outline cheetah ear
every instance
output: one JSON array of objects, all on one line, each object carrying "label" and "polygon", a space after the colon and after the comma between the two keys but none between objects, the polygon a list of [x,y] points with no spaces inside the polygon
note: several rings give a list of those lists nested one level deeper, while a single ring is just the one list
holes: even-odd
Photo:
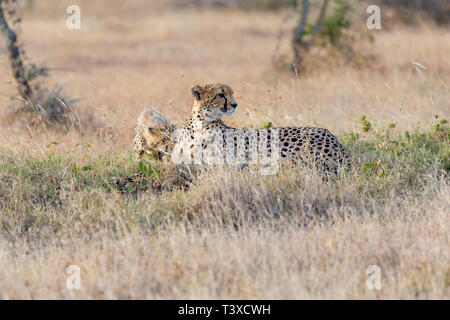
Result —
[{"label": "cheetah ear", "polygon": [[204,93],[204,89],[201,86],[197,85],[191,88],[191,92],[195,100],[199,100],[201,99],[201,95]]},{"label": "cheetah ear", "polygon": [[171,126],[167,125],[164,125],[160,124],[153,127],[148,127],[149,132],[154,133],[152,134],[157,134],[166,131]]}]

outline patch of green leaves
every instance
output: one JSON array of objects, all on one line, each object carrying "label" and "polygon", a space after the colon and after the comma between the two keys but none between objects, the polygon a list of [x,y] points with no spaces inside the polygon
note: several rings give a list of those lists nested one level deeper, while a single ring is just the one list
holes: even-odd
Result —
[{"label": "patch of green leaves", "polygon": [[322,37],[326,38],[333,44],[340,40],[342,36],[343,31],[347,29],[351,26],[351,21],[347,15],[351,8],[349,2],[346,0],[334,0],[336,7],[332,15],[326,18],[323,22],[321,33]]},{"label": "patch of green leaves", "polygon": [[142,161],[139,161],[138,166],[139,171],[147,177],[149,178],[153,177],[159,179],[161,179],[161,174],[159,170],[154,167],[147,164]]},{"label": "patch of green leaves", "polygon": [[378,162],[372,162],[364,164],[364,169],[366,172],[375,173],[378,177],[382,178],[386,176],[386,172],[387,170],[385,166],[383,164],[382,166],[381,160],[376,161]]},{"label": "patch of green leaves", "polygon": [[268,128],[272,128],[273,126],[272,122],[271,121],[267,121],[269,122],[265,122],[262,127],[262,128],[266,129]]},{"label": "patch of green leaves", "polygon": [[[355,131],[347,131],[340,140],[352,155],[353,169],[357,172],[355,178],[361,178],[364,184],[370,185],[369,191],[371,196],[375,196],[379,199],[387,199],[390,193],[394,192],[399,195],[420,195],[426,182],[430,175],[448,175],[450,171],[450,140],[448,132],[448,124],[444,121],[438,119],[437,123],[432,125],[430,129],[414,128],[404,132],[397,131],[395,123],[389,123],[385,126],[377,129],[371,127],[363,137],[359,137]],[[369,122],[366,117],[362,117],[360,120]]]},{"label": "patch of green leaves", "polygon": [[362,131],[365,132],[369,132],[372,127],[372,125],[370,121],[368,121],[365,115],[362,115],[360,118],[360,122],[362,127]]}]

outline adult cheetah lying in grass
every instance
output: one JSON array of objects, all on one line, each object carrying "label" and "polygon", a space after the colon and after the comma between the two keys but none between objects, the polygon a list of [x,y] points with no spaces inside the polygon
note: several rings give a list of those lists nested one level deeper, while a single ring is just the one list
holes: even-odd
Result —
[{"label": "adult cheetah lying in grass", "polygon": [[[189,142],[188,148],[193,151],[194,142],[200,138],[202,149],[206,150],[213,140],[227,151],[222,155],[225,159],[230,152],[239,155],[233,160],[241,164],[252,163],[252,152],[269,154],[278,152],[279,158],[310,165],[314,165],[321,173],[330,174],[337,174],[340,168],[349,164],[349,158],[347,152],[339,142],[327,129],[312,127],[290,127],[259,129],[231,128],[220,119],[224,116],[232,115],[236,109],[237,104],[233,97],[233,91],[229,86],[221,84],[209,84],[202,86],[194,86],[191,90],[194,100],[191,116],[185,124],[183,134],[177,138],[168,138],[175,128],[156,110],[148,109],[141,115],[134,140],[135,152],[138,157],[145,153],[156,154],[159,159],[161,155],[170,153],[180,149],[180,140],[188,138]],[[241,145],[244,152],[237,152],[239,148],[238,141]],[[224,163],[223,159],[219,163]],[[275,139],[277,144],[274,146]]]},{"label": "adult cheetah lying in grass", "polygon": [[[193,142],[200,137],[202,141],[202,148],[206,149],[213,139],[226,151],[224,157],[229,152],[239,155],[235,158],[240,163],[247,163],[252,162],[251,157],[252,151],[259,155],[263,153],[270,154],[278,151],[279,158],[316,166],[320,173],[337,174],[340,168],[349,163],[349,158],[347,152],[339,142],[327,129],[312,127],[291,127],[256,129],[233,128],[226,125],[220,118],[231,115],[235,112],[237,104],[233,97],[233,91],[229,86],[221,84],[209,84],[202,86],[194,86],[191,91],[194,98],[192,113],[184,128]],[[243,148],[243,152],[237,152],[239,142]],[[198,127],[202,129],[199,137],[198,133]],[[178,141],[175,146],[180,145]]]}]

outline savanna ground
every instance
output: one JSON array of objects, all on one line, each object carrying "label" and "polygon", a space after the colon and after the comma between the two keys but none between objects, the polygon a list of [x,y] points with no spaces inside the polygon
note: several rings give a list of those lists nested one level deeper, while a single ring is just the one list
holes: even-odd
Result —
[{"label": "savanna ground", "polygon": [[[289,42],[294,20],[283,23],[284,12],[200,9],[193,7],[178,9],[163,1],[96,1],[36,1],[34,9],[24,11],[21,38],[30,58],[53,69],[45,85],[61,84],[69,95],[79,99],[75,104],[82,122],[67,132],[29,122],[26,118],[9,116],[17,94],[2,41],[0,48],[1,93],[0,206],[0,297],[12,299],[29,298],[149,298],[330,299],[351,298],[450,299],[450,240],[449,129],[445,121],[450,115],[450,30],[425,23],[409,27],[398,25],[374,32],[375,42],[363,48],[377,59],[363,59],[349,65],[334,57],[314,55],[307,59],[308,70],[296,76],[273,66],[273,55],[281,31],[283,36],[277,55],[290,54]],[[225,122],[236,126],[291,125],[313,125],[331,129],[352,153],[353,168],[337,181],[326,181],[304,168],[283,168],[274,176],[261,176],[252,170],[236,171],[225,168],[199,174],[187,190],[177,187],[177,172],[170,163],[153,162],[155,188],[145,192],[119,193],[108,185],[109,177],[136,173],[138,164],[131,156],[132,127],[144,105],[152,105],[178,124],[189,114],[191,103],[189,88],[196,83],[219,82],[228,84],[237,91],[238,111]],[[78,3],[82,11],[82,29],[76,32],[66,29],[66,7]],[[381,290],[368,290],[366,269],[373,264],[381,269]],[[81,271],[81,289],[67,290],[67,266],[78,265]],[[426,66],[418,72],[412,62]],[[86,113],[96,120],[87,121]]]}]

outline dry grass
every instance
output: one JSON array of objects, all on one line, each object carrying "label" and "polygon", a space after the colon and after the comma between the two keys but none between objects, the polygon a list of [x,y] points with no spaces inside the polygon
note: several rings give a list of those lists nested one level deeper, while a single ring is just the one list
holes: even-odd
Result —
[{"label": "dry grass", "polygon": [[[449,298],[450,277],[448,247],[450,226],[448,222],[449,188],[447,181],[430,177],[419,199],[414,195],[408,194],[402,197],[392,193],[386,197],[365,189],[372,196],[365,198],[354,193],[355,182],[346,180],[338,187],[323,182],[315,176],[297,168],[293,171],[281,172],[278,176],[262,178],[258,174],[227,171],[204,175],[189,191],[168,192],[158,196],[146,192],[133,201],[115,193],[107,193],[99,187],[90,186],[77,190],[75,178],[70,186],[62,184],[64,198],[62,205],[52,204],[50,198],[31,205],[32,213],[28,211],[23,201],[19,201],[14,211],[4,208],[3,226],[1,270],[2,298],[264,298],[268,299],[339,298]],[[382,269],[382,289],[371,291],[366,288],[366,268],[374,263]],[[74,263],[81,268],[82,287],[78,292],[66,289],[66,268]]]},{"label": "dry grass", "polygon": [[[309,71],[296,77],[272,68],[271,61],[284,12],[244,12],[234,9],[218,11],[189,9],[176,11],[163,1],[136,0],[125,7],[121,1],[77,1],[82,9],[82,31],[68,31],[65,27],[65,8],[74,1],[37,1],[35,10],[24,12],[23,39],[28,55],[54,69],[46,84],[61,83],[72,96],[79,97],[78,109],[92,111],[105,126],[94,134],[85,126],[64,135],[53,130],[41,131],[17,121],[11,124],[1,117],[0,134],[3,144],[0,154],[0,298],[257,298],[278,299],[329,298],[450,299],[450,235],[448,166],[449,156],[448,131],[436,131],[434,115],[449,119],[450,30],[424,25],[417,29],[403,28],[377,32],[373,52],[378,58],[375,63],[350,67],[332,59],[325,63],[311,57]],[[226,82],[238,92],[239,108],[227,122],[241,126],[260,126],[268,120],[275,125],[318,125],[336,132],[353,154],[354,168],[339,181],[324,181],[303,168],[285,168],[274,176],[262,177],[251,171],[238,172],[226,169],[201,174],[187,191],[171,185],[172,166],[153,162],[168,183],[161,191],[122,195],[107,186],[108,177],[135,173],[138,165],[130,158],[132,125],[144,105],[152,105],[179,123],[190,111],[189,87],[196,82]],[[382,269],[381,291],[366,288],[366,267],[375,264]],[[66,267],[75,264],[81,267],[81,290],[66,289]],[[0,103],[5,111],[15,90],[8,77],[0,84]],[[361,133],[358,118],[365,113],[375,129]],[[5,55],[0,55],[0,72],[9,75],[9,66]],[[418,75],[411,61],[427,66],[422,78]],[[288,37],[284,38],[279,52],[288,53]],[[389,122],[396,122],[396,128],[384,129]]]}]

